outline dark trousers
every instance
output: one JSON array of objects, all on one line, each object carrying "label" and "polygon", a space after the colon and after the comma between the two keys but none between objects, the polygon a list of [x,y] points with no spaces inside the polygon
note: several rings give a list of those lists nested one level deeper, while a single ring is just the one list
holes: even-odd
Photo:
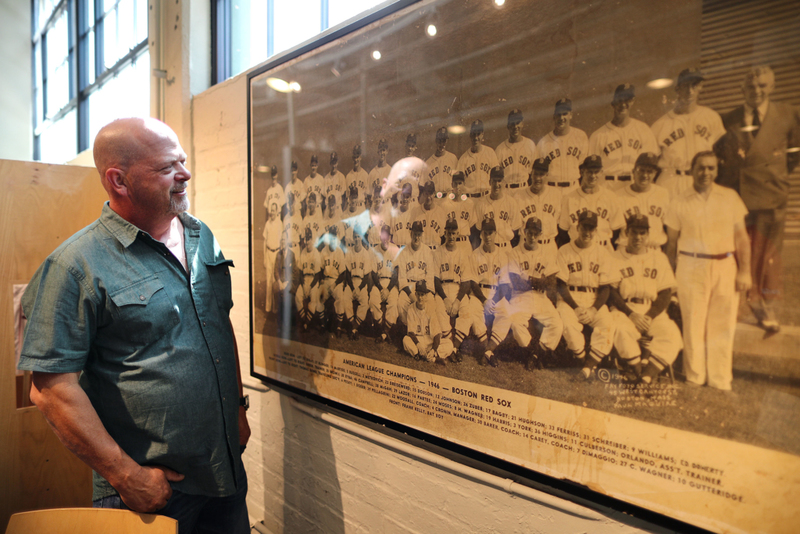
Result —
[{"label": "dark trousers", "polygon": [[751,243],[751,260],[753,284],[747,299],[755,306],[763,305],[768,306],[776,299],[781,297],[783,291],[782,268],[782,254],[786,215],[786,207],[776,209],[751,210],[745,219],[746,227]]}]

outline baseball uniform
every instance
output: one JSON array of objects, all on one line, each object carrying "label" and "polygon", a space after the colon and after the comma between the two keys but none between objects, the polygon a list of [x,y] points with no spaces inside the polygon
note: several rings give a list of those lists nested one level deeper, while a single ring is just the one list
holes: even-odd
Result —
[{"label": "baseball uniform", "polygon": [[[380,285],[379,292],[380,302],[377,308],[372,308],[373,316],[376,322],[381,323],[383,318],[384,325],[393,326],[397,321],[398,315],[397,303],[398,297],[398,287],[388,288],[396,267],[396,260],[401,250],[389,241],[385,249],[381,243],[371,249],[375,255],[375,270],[376,276]],[[385,305],[385,315],[382,310],[381,305]]]},{"label": "baseball uniform", "polygon": [[613,189],[619,189],[628,185],[632,182],[632,170],[639,154],[643,152],[653,152],[658,153],[658,147],[652,131],[648,125],[639,120],[631,118],[626,126],[616,126],[610,121],[591,134],[589,141],[588,155],[597,155],[602,157],[605,177],[605,185]]},{"label": "baseball uniform", "polygon": [[445,150],[442,156],[437,156],[434,154],[428,158],[426,162],[428,173],[425,181],[432,181],[435,186],[437,199],[445,199],[451,190],[452,178],[452,174],[456,169],[458,161],[455,155]]},{"label": "baseball uniform", "polygon": [[[299,258],[297,263],[300,277],[300,284],[295,295],[295,301],[300,319],[307,324],[312,318],[319,306],[321,284],[317,283],[312,286],[315,276],[322,268],[322,260],[320,252],[316,248],[312,247],[308,251],[305,247],[300,253]],[[306,300],[308,300],[308,306],[304,305]]]},{"label": "baseball uniform", "polygon": [[404,349],[412,356],[420,356],[429,362],[435,362],[437,355],[443,359],[450,356],[453,352],[453,345],[451,340],[442,335],[437,351],[433,350],[434,337],[441,334],[442,328],[440,324],[439,316],[428,309],[432,299],[425,298],[426,306],[421,310],[414,305],[409,307],[407,314],[408,333],[414,333],[417,340],[416,344],[409,336],[405,336],[403,340]]},{"label": "baseball uniform", "polygon": [[486,196],[475,203],[476,226],[480,226],[482,221],[488,219],[494,219],[496,226],[496,231],[495,238],[496,242],[499,247],[510,247],[510,241],[514,238],[514,233],[520,229],[522,225],[522,220],[518,203],[511,193],[506,191],[500,199],[492,199],[490,194]]},{"label": "baseball uniform", "polygon": [[279,218],[283,207],[285,203],[285,197],[283,189],[277,182],[274,182],[272,186],[267,189],[265,197],[264,206],[268,213],[274,203],[277,207],[277,211]]},{"label": "baseball uniform", "polygon": [[580,174],[578,167],[588,154],[588,138],[585,132],[575,127],[570,127],[568,133],[562,136],[558,136],[552,131],[543,137],[537,145],[537,154],[549,161],[549,173],[547,185],[556,186],[562,189],[564,193],[574,190],[578,185]]},{"label": "baseball uniform", "polygon": [[[354,329],[358,328],[366,317],[368,309],[373,312],[373,319],[379,312],[381,298],[378,289],[365,281],[377,271],[377,264],[375,254],[369,249],[363,246],[357,251],[352,246],[345,256],[345,263],[350,274],[353,286],[346,285],[343,291],[344,307],[344,312]],[[358,304],[357,312],[354,312],[354,303]]]},{"label": "baseball uniform", "polygon": [[[504,249],[496,246],[492,252],[488,252],[483,245],[473,251],[472,259],[474,264],[472,268],[475,275],[475,281],[485,299],[484,304],[476,297],[470,299],[470,304],[467,308],[469,318],[474,330],[479,320],[485,325],[494,321],[495,317],[507,312],[506,308],[508,301],[503,297],[495,302],[496,293],[501,290],[500,286],[510,284],[508,272],[509,264],[508,255]],[[491,336],[498,345],[503,339],[498,338],[494,330]]]},{"label": "baseball uniform", "polygon": [[557,251],[555,239],[558,233],[558,222],[560,217],[562,204],[562,190],[556,187],[549,186],[545,184],[539,194],[533,193],[529,188],[515,197],[517,201],[521,227],[524,227],[526,221],[531,217],[537,217],[542,223],[542,232],[537,240],[539,244],[548,250],[548,254],[552,259],[556,259]]},{"label": "baseball uniform", "polygon": [[343,284],[337,281],[346,268],[345,257],[342,249],[337,243],[332,250],[328,245],[324,246],[320,253],[322,261],[322,267],[323,273],[320,290],[320,295],[317,310],[324,325],[325,323],[325,303],[328,298],[333,298],[334,310],[340,325],[344,317],[344,311]]},{"label": "baseball uniform", "polygon": [[[648,217],[650,227],[647,246],[653,248],[661,247],[666,244],[667,238],[664,228],[664,220],[669,204],[669,193],[662,187],[656,184],[651,184],[649,190],[644,192],[635,192],[630,184],[618,190],[617,201],[623,217],[626,221],[631,215],[642,214]],[[617,247],[621,251],[627,244],[627,237],[624,231],[618,240]]]},{"label": "baseball uniform", "polygon": [[482,144],[480,151],[476,153],[472,152],[471,148],[466,151],[459,159],[457,165],[456,170],[464,172],[466,179],[464,188],[467,194],[473,197],[479,197],[485,194],[489,189],[489,175],[492,168],[498,165],[496,154],[493,149]]},{"label": "baseball uniform", "polygon": [[498,145],[495,151],[499,166],[504,169],[504,186],[508,189],[514,190],[526,188],[529,175],[530,175],[533,163],[537,156],[537,151],[536,144],[530,139],[523,136],[518,142],[512,143],[507,139]]},{"label": "baseball uniform", "polygon": [[568,231],[571,241],[577,239],[578,235],[577,223],[579,214],[585,211],[594,212],[598,217],[597,233],[595,237],[595,242],[603,246],[610,246],[610,242],[613,232],[623,227],[625,222],[623,218],[616,199],[616,193],[600,186],[595,193],[587,194],[580,187],[563,197],[561,211],[558,226],[562,229]]}]

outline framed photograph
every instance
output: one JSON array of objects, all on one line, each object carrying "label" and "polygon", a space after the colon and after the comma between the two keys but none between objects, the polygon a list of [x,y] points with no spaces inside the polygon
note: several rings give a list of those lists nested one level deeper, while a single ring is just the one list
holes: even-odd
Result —
[{"label": "framed photograph", "polygon": [[800,522],[795,496],[800,493],[800,305],[800,179],[795,171],[800,155],[799,19],[791,2],[690,0],[573,3],[484,0],[435,0],[393,3],[253,71],[248,78],[250,187],[251,375],[509,463],[714,532],[793,532]]}]

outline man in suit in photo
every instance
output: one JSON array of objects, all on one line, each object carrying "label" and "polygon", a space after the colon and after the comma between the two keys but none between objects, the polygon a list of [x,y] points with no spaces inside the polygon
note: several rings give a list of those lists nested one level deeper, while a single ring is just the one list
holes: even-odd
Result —
[{"label": "man in suit in photo", "polygon": [[775,75],[769,66],[758,66],[749,70],[745,76],[742,87],[744,104],[722,117],[726,132],[714,148],[721,160],[721,170],[718,182],[739,192],[749,211],[746,220],[746,227],[751,241],[753,285],[747,296],[749,305],[760,325],[769,332],[779,332],[780,326],[774,306],[783,292],[782,275],[782,250],[789,189],[789,175],[800,161],[800,112],[795,106],[770,100],[775,84]]}]

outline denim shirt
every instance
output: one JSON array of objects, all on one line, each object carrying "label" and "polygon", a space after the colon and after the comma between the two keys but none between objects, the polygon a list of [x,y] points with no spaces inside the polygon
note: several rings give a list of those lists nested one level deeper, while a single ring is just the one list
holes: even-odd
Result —
[{"label": "denim shirt", "polygon": [[[225,259],[211,231],[198,220],[182,213],[188,274],[166,246],[121,218],[106,203],[99,219],[64,242],[40,265],[23,297],[23,309],[28,320],[19,369],[52,373],[82,372],[80,382],[109,434],[135,461],[143,465],[163,465],[185,475],[185,480],[171,483],[174,489],[185,493],[215,497],[232,495],[242,469],[238,441],[238,384],[229,314],[232,305],[229,269],[233,262]],[[117,493],[106,480],[95,473],[93,500]]]}]

